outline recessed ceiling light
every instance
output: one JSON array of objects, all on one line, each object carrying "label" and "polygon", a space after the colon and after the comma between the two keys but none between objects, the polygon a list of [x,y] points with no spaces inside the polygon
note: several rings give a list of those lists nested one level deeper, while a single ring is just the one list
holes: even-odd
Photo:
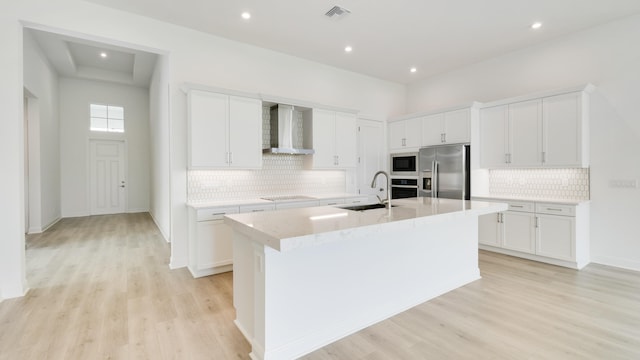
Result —
[{"label": "recessed ceiling light", "polygon": [[346,46],[344,50],[346,51],[344,52],[352,52],[352,50],[353,50],[351,46]]},{"label": "recessed ceiling light", "polygon": [[410,72],[413,73],[417,72],[417,68],[416,67],[412,67],[411,69],[410,67]]},{"label": "recessed ceiling light", "polygon": [[542,27],[542,23],[540,22],[534,22],[531,26],[532,29],[538,29]]},{"label": "recessed ceiling light", "polygon": [[247,20],[251,18],[251,14],[248,12],[243,12],[241,15],[242,18],[246,20]]},{"label": "recessed ceiling light", "polygon": [[107,53],[105,52],[101,52],[100,55],[102,58],[106,58],[107,57]]}]

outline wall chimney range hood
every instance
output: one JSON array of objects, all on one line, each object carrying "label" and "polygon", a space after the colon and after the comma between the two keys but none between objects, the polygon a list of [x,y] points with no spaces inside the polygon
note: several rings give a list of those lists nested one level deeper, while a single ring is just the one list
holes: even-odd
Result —
[{"label": "wall chimney range hood", "polygon": [[300,122],[295,120],[293,111],[294,107],[290,105],[277,104],[270,107],[270,148],[263,149],[263,153],[280,154],[308,155],[314,153],[314,149],[306,149],[302,148],[303,140],[303,134]]}]

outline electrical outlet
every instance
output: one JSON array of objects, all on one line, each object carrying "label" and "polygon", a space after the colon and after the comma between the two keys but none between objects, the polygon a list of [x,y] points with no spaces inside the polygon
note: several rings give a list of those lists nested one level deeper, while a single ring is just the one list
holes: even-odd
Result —
[{"label": "electrical outlet", "polygon": [[636,179],[615,179],[609,181],[609,187],[612,188],[624,188],[633,189],[638,187],[638,180]]}]

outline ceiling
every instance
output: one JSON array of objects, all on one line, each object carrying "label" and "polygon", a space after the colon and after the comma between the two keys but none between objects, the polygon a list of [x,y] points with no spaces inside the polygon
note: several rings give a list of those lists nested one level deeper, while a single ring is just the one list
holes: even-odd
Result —
[{"label": "ceiling", "polygon": [[[640,12],[640,0],[381,0],[315,0],[302,2],[298,0],[238,0],[232,1],[208,0],[84,0],[195,29],[231,39],[383,79],[405,84],[449,71],[511,51]],[[352,11],[336,20],[323,15],[336,4]],[[534,30],[529,27],[535,20],[543,23],[542,29]],[[251,13],[251,19],[245,21],[240,15],[244,10]],[[348,45],[353,47],[352,53],[345,53],[344,48]],[[412,67],[418,69],[414,74],[408,70]]]},{"label": "ceiling", "polygon": [[[31,33],[46,57],[60,76],[112,82],[148,88],[155,65],[157,55],[124,47],[114,46],[103,43],[76,38],[27,28],[26,31]],[[102,58],[101,53],[107,54]]]}]

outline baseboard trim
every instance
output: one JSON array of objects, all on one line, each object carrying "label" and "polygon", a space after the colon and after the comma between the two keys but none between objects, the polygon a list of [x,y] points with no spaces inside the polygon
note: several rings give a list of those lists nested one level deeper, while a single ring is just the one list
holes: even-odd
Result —
[{"label": "baseboard trim", "polygon": [[615,257],[607,256],[593,256],[592,261],[594,263],[607,266],[615,267],[628,270],[636,271],[640,271],[640,262],[628,259],[623,259]]},{"label": "baseboard trim", "polygon": [[149,212],[149,209],[130,209],[126,210],[126,213],[142,213]]}]

